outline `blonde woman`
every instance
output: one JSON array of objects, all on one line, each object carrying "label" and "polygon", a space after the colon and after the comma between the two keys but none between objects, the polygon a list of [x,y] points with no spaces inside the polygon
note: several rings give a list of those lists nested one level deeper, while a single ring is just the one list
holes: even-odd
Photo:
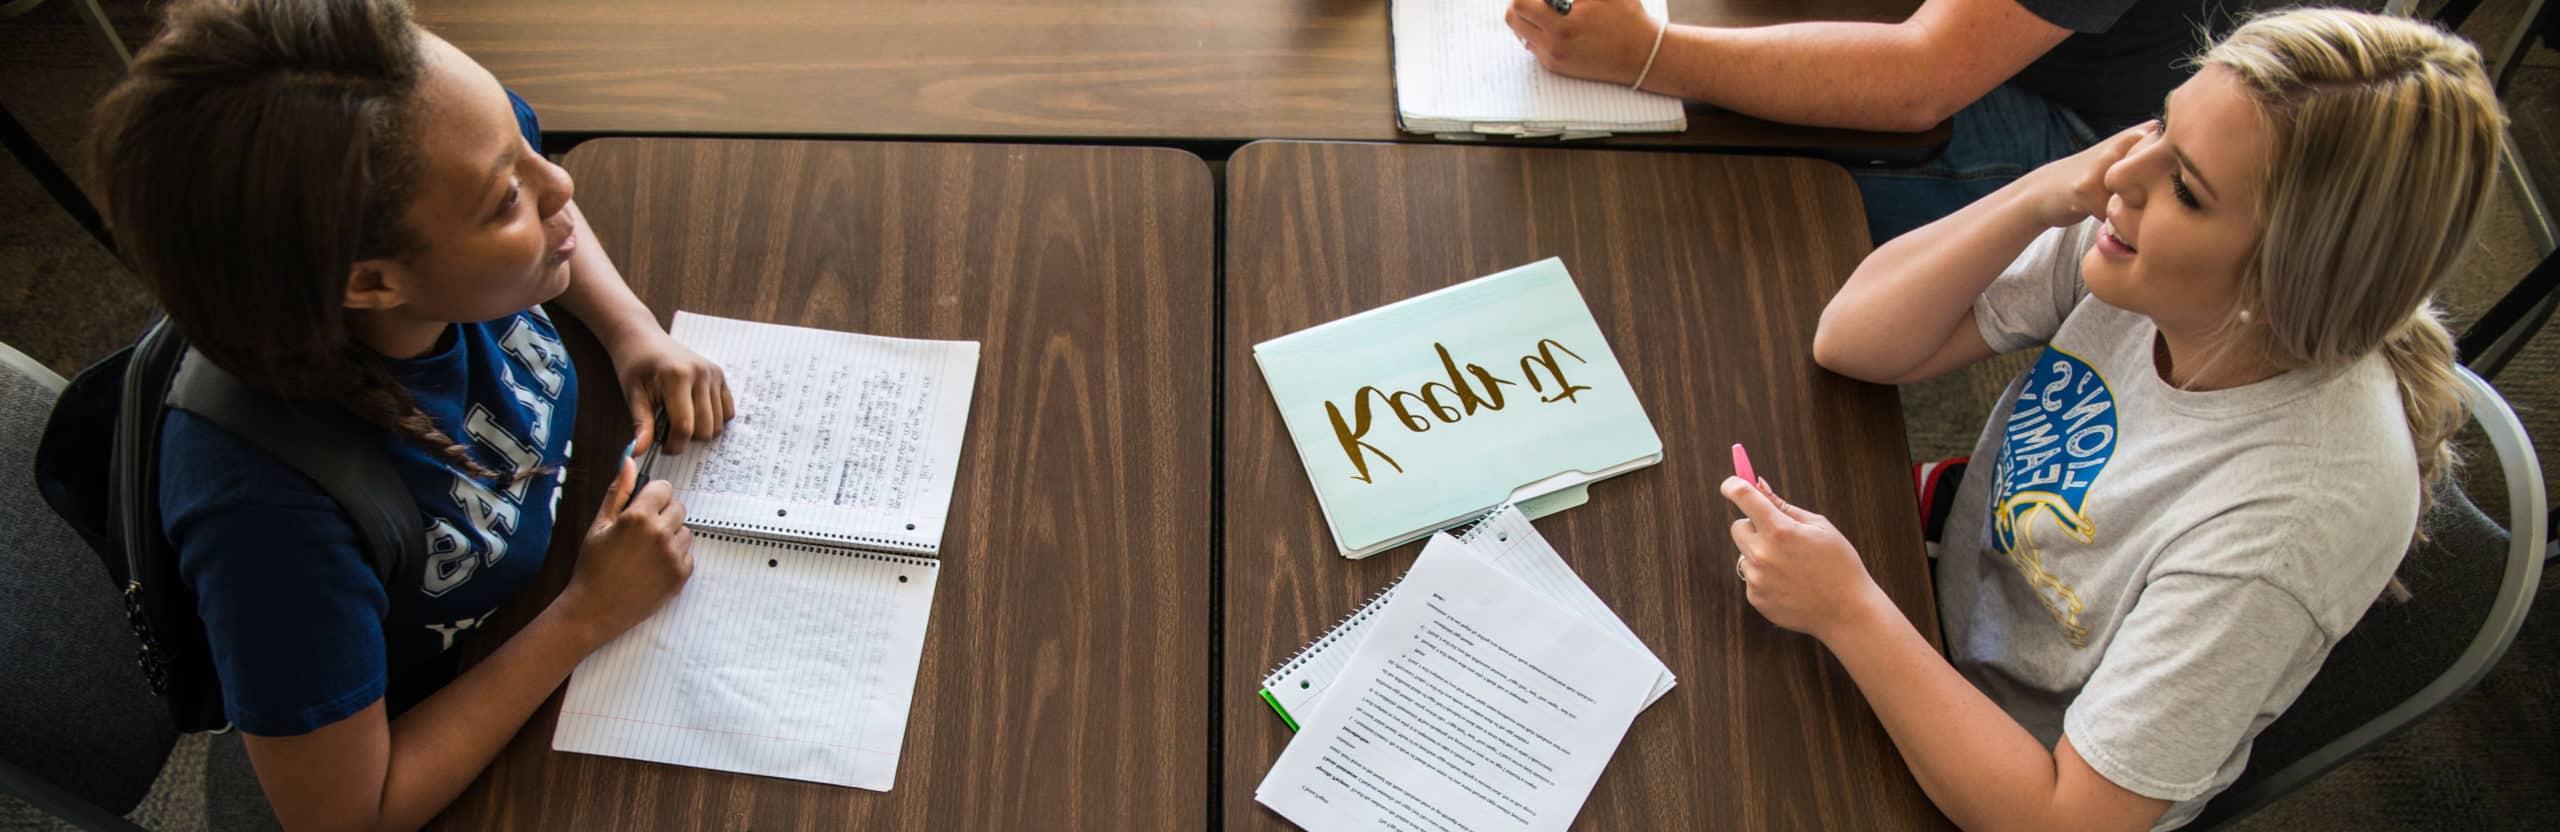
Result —
[{"label": "blonde woman", "polygon": [[1723,492],[1746,516],[1732,527],[1748,600],[1772,622],[1819,638],[1853,675],[1924,789],[1949,817],[1968,829],[2165,829],[2183,824],[2242,771],[2253,738],[2294,700],[2337,640],[2385,588],[2413,534],[2427,486],[2448,467],[2447,437],[2460,422],[2449,339],[2430,303],[2489,199],[2502,116],[2473,47],[2426,24],[2339,10],[2296,10],[2255,18],[2206,51],[2195,76],[2168,96],[2163,117],[2031,173],[1993,195],[1877,249],[1826,309],[1814,344],[1818,361],[1839,373],[1890,384],[1929,378],[2003,351],[2042,350],[1996,406],[1954,503],[1935,573],[1947,654],[1942,658],[1878,590],[1849,542],[1819,516],[1787,504],[1771,489],[1728,479]]}]

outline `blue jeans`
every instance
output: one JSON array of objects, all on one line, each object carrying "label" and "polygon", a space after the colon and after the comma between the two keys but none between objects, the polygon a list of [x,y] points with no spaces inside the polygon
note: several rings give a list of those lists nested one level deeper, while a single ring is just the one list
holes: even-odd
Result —
[{"label": "blue jeans", "polygon": [[1853,171],[1864,201],[1872,243],[1877,244],[1938,219],[2001,188],[2028,171],[2091,146],[2098,139],[2092,129],[2073,112],[2034,93],[2003,85],[1953,116],[1950,141],[1939,157],[1915,166],[1870,168]]}]

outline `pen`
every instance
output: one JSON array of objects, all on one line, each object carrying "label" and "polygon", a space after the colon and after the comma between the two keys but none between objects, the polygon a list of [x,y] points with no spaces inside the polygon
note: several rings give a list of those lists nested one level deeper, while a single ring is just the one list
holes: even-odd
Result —
[{"label": "pen", "polygon": [[663,432],[666,424],[666,412],[664,406],[659,406],[653,412],[650,423],[651,428],[652,443],[641,460],[634,488],[644,485],[649,481],[650,472],[660,455],[660,450],[664,444]]},{"label": "pen", "polygon": [[1561,15],[1569,13],[1574,1],[1575,0],[1546,0],[1547,4],[1557,13]]},{"label": "pen", "polygon": [[[659,449],[663,444],[663,437],[656,435],[657,430],[662,430],[666,419],[664,407],[658,407],[653,414],[649,423],[653,428],[653,440],[650,447],[641,458],[631,493],[635,499],[639,489],[649,482],[650,471],[659,455]],[[630,460],[639,450],[636,435],[622,452],[621,460]]]}]

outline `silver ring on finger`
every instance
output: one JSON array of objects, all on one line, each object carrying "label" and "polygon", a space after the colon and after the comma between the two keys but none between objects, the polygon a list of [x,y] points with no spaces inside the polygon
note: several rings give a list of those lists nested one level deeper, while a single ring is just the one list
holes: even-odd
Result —
[{"label": "silver ring on finger", "polygon": [[1736,566],[1736,574],[1738,579],[1743,580],[1747,582],[1747,575],[1744,570],[1744,566],[1747,560],[1747,555],[1737,557]]}]

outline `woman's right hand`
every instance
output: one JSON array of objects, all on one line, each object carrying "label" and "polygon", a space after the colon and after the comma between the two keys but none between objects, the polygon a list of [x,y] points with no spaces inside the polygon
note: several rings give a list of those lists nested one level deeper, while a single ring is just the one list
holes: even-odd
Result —
[{"label": "woman's right hand", "polygon": [[572,577],[559,602],[573,618],[589,625],[601,644],[642,621],[679,591],[690,575],[693,534],[684,524],[685,507],[673,498],[672,486],[663,480],[654,481],[631,496],[638,473],[635,461],[625,458],[582,545]]},{"label": "woman's right hand", "polygon": [[2027,177],[2037,220],[2049,227],[2068,227],[2094,216],[2104,217],[2111,194],[2102,181],[2108,170],[2124,158],[2157,127],[2155,120],[2134,126],[2071,156],[2053,161],[2029,173]]}]

